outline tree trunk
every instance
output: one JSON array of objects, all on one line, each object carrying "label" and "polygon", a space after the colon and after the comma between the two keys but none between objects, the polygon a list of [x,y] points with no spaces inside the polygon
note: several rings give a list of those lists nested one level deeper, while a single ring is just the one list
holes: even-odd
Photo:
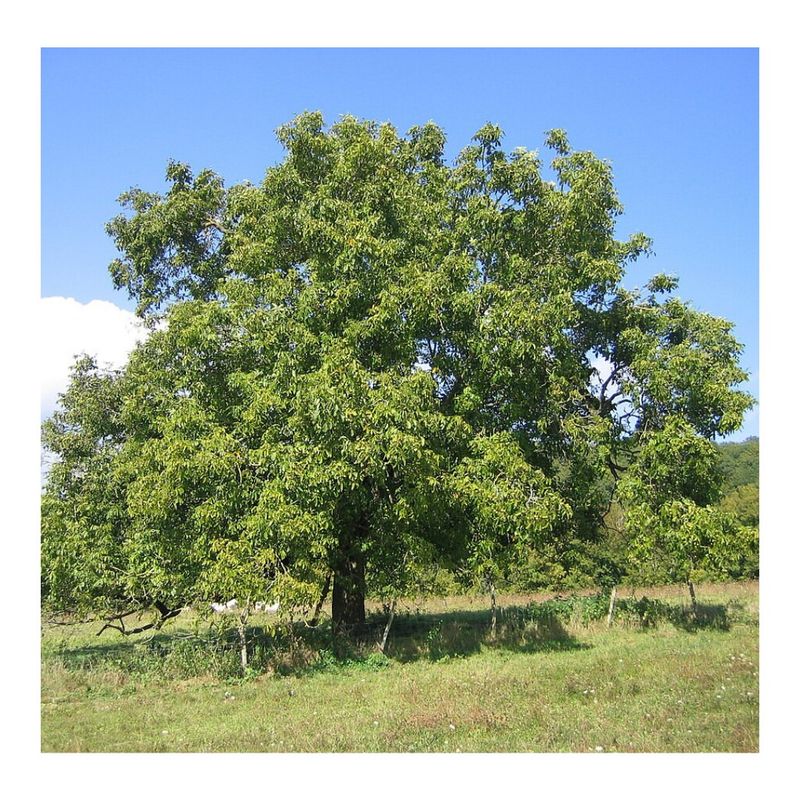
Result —
[{"label": "tree trunk", "polygon": [[365,625],[365,559],[360,545],[366,530],[366,518],[362,516],[352,530],[348,531],[340,538],[339,547],[333,567],[332,624],[334,633],[346,633]]},{"label": "tree trunk", "polygon": [[691,599],[692,615],[696,618],[697,616],[697,604],[694,585],[692,581],[688,579],[687,583]]},{"label": "tree trunk", "polygon": [[615,610],[617,593],[617,589],[616,584],[612,589],[610,598],[609,609],[607,619],[607,625],[609,628],[611,627]]}]

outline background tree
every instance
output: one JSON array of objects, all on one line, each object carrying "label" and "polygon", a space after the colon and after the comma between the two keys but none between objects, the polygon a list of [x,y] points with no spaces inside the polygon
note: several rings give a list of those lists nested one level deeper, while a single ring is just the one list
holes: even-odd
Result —
[{"label": "background tree", "polygon": [[663,429],[643,435],[636,463],[627,472],[620,485],[620,496],[626,509],[626,524],[634,561],[646,575],[649,567],[656,574],[666,574],[670,581],[680,580],[688,585],[694,612],[697,607],[694,584],[698,576],[717,576],[735,574],[741,569],[740,562],[753,547],[753,530],[740,527],[733,517],[713,505],[720,497],[722,478],[714,445],[698,435],[684,419],[672,416],[666,422]]},{"label": "background tree", "polygon": [[119,611],[130,601],[128,589],[118,574],[127,521],[124,482],[119,479],[118,457],[126,435],[120,417],[122,398],[122,375],[100,369],[93,359],[84,356],[73,364],[69,387],[60,400],[60,408],[43,424],[42,445],[57,456],[49,468],[47,490],[42,497],[42,590],[49,603],[60,608]]},{"label": "background tree", "polygon": [[[721,471],[723,475],[722,488],[722,495],[719,505],[725,511],[731,514],[743,525],[757,528],[759,524],[759,440],[755,437],[751,437],[741,443],[725,443],[718,446]],[[757,562],[754,566],[757,575]]]},{"label": "background tree", "polygon": [[[519,562],[530,548],[563,553],[597,539],[611,482],[630,472],[629,485],[652,485],[662,467],[659,445],[676,431],[701,441],[736,429],[751,400],[735,386],[744,379],[730,325],[670,296],[676,281],[663,275],[652,279],[644,295],[621,287],[625,267],[650,247],[644,235],[616,241],[613,222],[621,212],[609,165],[587,152],[572,151],[562,131],[549,133],[554,181],[544,178],[538,155],[523,149],[503,151],[499,127],[485,125],[451,166],[444,161],[444,133],[431,123],[399,136],[392,126],[344,118],[326,130],[320,114],[305,114],[277,132],[287,155],[258,185],[225,186],[217,175],[171,162],[165,195],[132,190],[121,197],[125,211],[107,226],[121,253],[110,267],[116,287],[126,289],[155,331],[133,355],[109,415],[120,427],[106,467],[118,482],[114,572],[129,596],[173,604],[219,597],[279,597],[286,607],[313,607],[332,573],[333,624],[338,630],[363,623],[366,593],[400,591],[431,564],[471,567],[492,579]],[[79,477],[96,465],[51,439],[63,465],[47,483],[45,573],[68,572],[90,543],[62,537],[57,519],[112,508],[104,497],[86,495]],[[675,500],[704,480],[705,460],[688,461]],[[92,419],[77,416],[78,430],[97,441]],[[63,491],[77,481],[78,494]]]}]

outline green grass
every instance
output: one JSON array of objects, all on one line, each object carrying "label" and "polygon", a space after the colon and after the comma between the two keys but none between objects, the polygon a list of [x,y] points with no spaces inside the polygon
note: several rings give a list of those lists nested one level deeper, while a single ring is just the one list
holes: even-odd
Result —
[{"label": "green grass", "polygon": [[551,601],[547,614],[523,596],[500,598],[506,608],[495,643],[488,640],[488,612],[484,598],[451,598],[406,606],[385,658],[366,645],[336,657],[325,645],[325,631],[315,632],[316,639],[275,639],[266,628],[256,632],[255,656],[266,673],[244,680],[236,678],[235,653],[222,642],[215,648],[195,637],[205,630],[199,622],[179,618],[170,629],[148,643],[135,643],[111,631],[95,637],[99,624],[42,627],[42,751],[332,751],[469,752],[510,751],[737,752],[758,750],[758,584],[697,587],[702,614],[697,625],[690,620],[680,587],[646,591],[654,603],[624,604],[619,622],[609,631],[600,617],[600,600]]}]

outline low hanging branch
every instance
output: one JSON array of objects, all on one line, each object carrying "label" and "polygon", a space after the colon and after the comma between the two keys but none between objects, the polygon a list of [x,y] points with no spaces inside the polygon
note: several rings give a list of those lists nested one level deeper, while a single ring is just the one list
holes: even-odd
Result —
[{"label": "low hanging branch", "polygon": [[319,599],[315,607],[311,620],[307,623],[308,627],[316,627],[318,623],[322,608],[328,596],[329,592],[333,573],[328,573]]},{"label": "low hanging branch", "polygon": [[45,619],[44,621],[47,625],[56,626],[71,626],[87,624],[95,621],[96,617],[89,617],[78,619],[72,619],[64,620],[58,619],[54,616]]},{"label": "low hanging branch", "polygon": [[[118,631],[123,635],[127,636],[137,634],[152,629],[159,630],[167,620],[177,616],[181,613],[182,608],[170,609],[161,602],[157,601],[152,604],[161,616],[156,620],[148,624],[131,629],[125,628],[124,618],[141,612],[140,608],[111,617],[101,629],[97,632],[96,636],[100,635],[107,629],[113,629]],[[119,625],[112,624],[111,620],[117,620]]]}]

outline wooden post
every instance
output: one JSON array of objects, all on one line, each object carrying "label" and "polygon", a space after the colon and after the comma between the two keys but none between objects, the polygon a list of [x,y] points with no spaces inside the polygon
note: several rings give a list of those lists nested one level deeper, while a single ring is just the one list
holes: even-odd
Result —
[{"label": "wooden post", "polygon": [[246,625],[248,617],[248,608],[246,605],[240,613],[238,629],[240,648],[240,658],[243,677],[247,675],[248,659],[246,636]]},{"label": "wooden post", "polygon": [[382,639],[379,645],[380,651],[384,653],[387,642],[389,633],[395,614],[396,602],[396,598],[394,598],[391,603],[389,615],[383,634]]},{"label": "wooden post", "polygon": [[612,589],[611,593],[608,613],[607,620],[607,627],[611,627],[615,610],[616,601],[617,593],[617,586],[615,585]]},{"label": "wooden post", "polygon": [[491,630],[491,639],[493,642],[496,638],[497,611],[495,586],[492,581],[490,584],[491,604],[492,613]]},{"label": "wooden post", "polygon": [[688,579],[687,583],[691,599],[692,613],[695,618],[697,617],[697,604],[694,585],[692,581]]}]

